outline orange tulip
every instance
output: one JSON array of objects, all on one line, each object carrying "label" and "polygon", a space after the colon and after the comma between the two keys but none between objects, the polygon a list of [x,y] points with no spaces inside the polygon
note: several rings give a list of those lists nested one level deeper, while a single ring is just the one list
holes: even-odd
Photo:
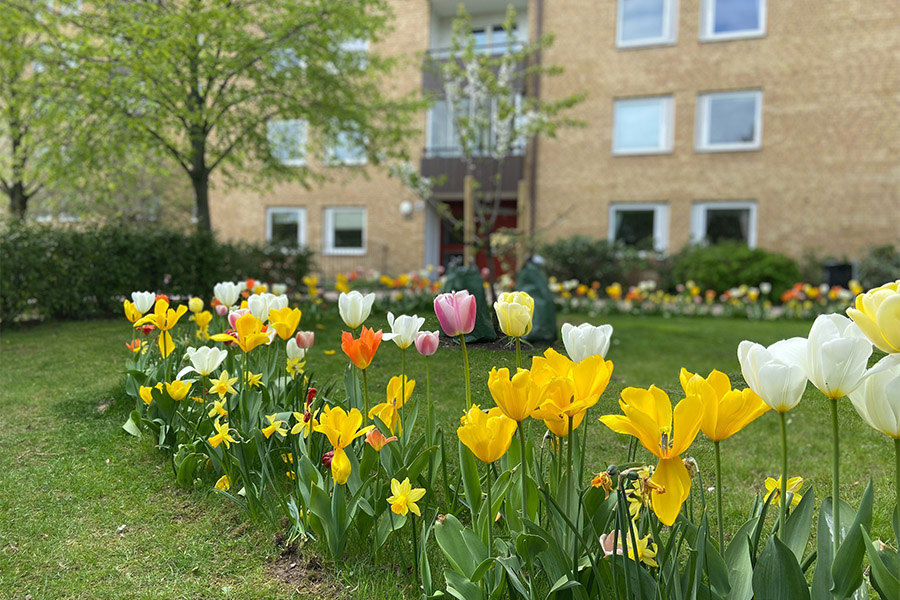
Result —
[{"label": "orange tulip", "polygon": [[381,342],[383,333],[382,330],[375,331],[364,326],[363,325],[359,339],[354,339],[351,333],[346,331],[342,333],[342,349],[356,366],[360,369],[365,369],[371,364],[378,347]]}]

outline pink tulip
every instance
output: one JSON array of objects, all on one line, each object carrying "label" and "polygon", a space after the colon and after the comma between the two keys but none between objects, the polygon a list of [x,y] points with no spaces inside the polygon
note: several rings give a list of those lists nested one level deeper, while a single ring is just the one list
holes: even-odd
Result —
[{"label": "pink tulip", "polygon": [[300,331],[295,335],[295,340],[298,348],[303,349],[307,349],[311,348],[314,344],[315,332],[311,331]]},{"label": "pink tulip", "polygon": [[430,332],[426,331],[421,331],[417,333],[415,340],[415,346],[420,355],[427,356],[432,356],[436,351],[439,344],[439,332],[437,331]]},{"label": "pink tulip", "polygon": [[439,294],[434,301],[434,308],[442,329],[446,335],[453,337],[472,332],[475,326],[476,314],[476,298],[464,290],[448,293]]},{"label": "pink tulip", "polygon": [[222,304],[219,304],[215,306],[216,313],[220,316],[227,316],[229,307]]},{"label": "pink tulip", "polygon": [[250,314],[250,309],[239,309],[229,313],[228,318],[230,326],[234,328],[237,320],[242,316],[246,314]]}]

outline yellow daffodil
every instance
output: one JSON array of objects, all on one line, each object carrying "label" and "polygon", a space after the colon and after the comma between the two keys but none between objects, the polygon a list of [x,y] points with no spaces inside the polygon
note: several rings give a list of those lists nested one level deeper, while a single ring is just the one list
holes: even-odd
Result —
[{"label": "yellow daffodil", "polygon": [[503,414],[499,408],[495,407],[491,409],[486,413],[477,405],[473,405],[461,420],[461,425],[457,430],[459,440],[480,460],[486,463],[491,463],[501,458],[509,449],[513,436],[517,429],[517,423]]},{"label": "yellow daffodil", "polygon": [[614,487],[614,483],[608,471],[604,471],[593,476],[591,483],[592,487],[604,490],[605,496],[607,499]]},{"label": "yellow daffodil", "polygon": [[710,440],[717,442],[726,439],[741,430],[751,422],[769,410],[769,406],[751,389],[732,390],[728,376],[714,369],[706,379],[682,368],[680,374],[681,387],[687,396],[698,395],[702,404],[701,430]]},{"label": "yellow daffodil", "polygon": [[[637,559],[634,555],[634,550],[631,545],[631,538],[623,535],[621,533],[617,536],[612,533],[601,535],[600,542],[606,556],[611,556],[612,554],[623,555],[623,546],[628,549],[627,553],[629,558],[633,561],[637,560],[651,567],[657,567],[659,566],[655,559],[657,554],[657,549],[656,545],[650,542],[650,535],[637,539]],[[614,549],[613,545],[617,540],[618,544]]]},{"label": "yellow daffodil", "polygon": [[218,379],[210,379],[210,393],[215,393],[219,395],[220,399],[225,397],[228,394],[233,394],[237,393],[236,389],[232,386],[238,382],[238,377],[233,377],[229,378],[229,374],[227,370],[223,370]]},{"label": "yellow daffodil", "polygon": [[138,311],[135,307],[134,303],[126,299],[123,304],[124,308],[124,312],[126,317],[130,323],[134,323],[142,317],[142,313]]},{"label": "yellow daffodil", "polygon": [[393,513],[405,516],[410,512],[420,517],[421,514],[416,502],[422,498],[425,494],[424,488],[412,488],[408,477],[402,483],[397,480],[392,478],[391,483],[391,490],[393,495],[387,498]]},{"label": "yellow daffodil", "polygon": [[503,292],[494,304],[494,308],[499,321],[499,325],[503,333],[511,337],[521,337],[526,335],[531,331],[534,309],[534,301],[530,295],[524,292]]},{"label": "yellow daffodil", "polygon": [[228,491],[230,488],[230,481],[227,475],[223,475],[223,476],[219,478],[215,485],[215,489],[223,491]]},{"label": "yellow daffodil", "polygon": [[[803,497],[798,493],[803,485],[803,477],[792,477],[787,480],[786,491],[788,494],[792,494],[791,501],[792,506],[797,506]],[[765,481],[765,486],[767,493],[765,498],[768,502],[771,496],[771,503],[776,503],[780,500],[781,478],[775,479],[771,477],[767,477]]]},{"label": "yellow daffodil", "polygon": [[226,333],[218,334],[211,336],[211,340],[226,342],[234,342],[245,352],[249,352],[260,345],[268,343],[270,338],[268,334],[263,331],[263,323],[250,313],[246,313],[237,319],[234,326],[236,337]]},{"label": "yellow daffodil", "polygon": [[292,427],[290,434],[295,434],[302,433],[304,439],[308,437],[310,433],[318,424],[317,416],[319,411],[317,409],[316,411],[307,413],[293,412],[293,415],[298,422]]},{"label": "yellow daffodil", "polygon": [[165,358],[174,350],[174,343],[169,331],[176,325],[178,321],[187,311],[187,307],[183,305],[179,305],[178,309],[171,309],[167,300],[162,297],[156,301],[153,313],[148,314],[135,322],[133,326],[138,327],[148,323],[153,324],[160,332],[158,343],[163,358]]},{"label": "yellow daffodil", "polygon": [[282,437],[286,437],[288,430],[284,425],[284,421],[278,420],[277,417],[277,413],[265,416],[269,423],[267,427],[263,428],[262,432],[268,440],[274,433],[278,433]]},{"label": "yellow daffodil", "polygon": [[306,362],[302,357],[286,358],[286,372],[290,375],[291,379],[295,379],[296,377],[304,372]]},{"label": "yellow daffodil", "polygon": [[215,400],[211,409],[209,410],[208,415],[211,419],[217,415],[222,417],[226,417],[228,415],[228,411],[224,407],[226,400],[222,399],[218,400]]},{"label": "yellow daffodil", "polygon": [[259,386],[263,386],[262,379],[263,373],[254,374],[248,371],[245,376],[245,383],[251,388]]},{"label": "yellow daffodil", "polygon": [[520,422],[530,417],[544,397],[545,386],[538,385],[531,376],[530,370],[519,369],[511,379],[509,369],[505,368],[500,369],[492,368],[489,375],[488,386],[495,403],[506,416],[516,422]]},{"label": "yellow daffodil", "polygon": [[855,302],[855,306],[847,309],[847,315],[855,322],[866,337],[879,349],[887,353],[900,353],[900,279],[875,288],[857,296]]},{"label": "yellow daffodil", "polygon": [[179,380],[175,380],[170,383],[165,383],[165,389],[170,398],[176,401],[184,400],[191,388],[191,383]]},{"label": "yellow daffodil", "polygon": [[208,443],[214,448],[218,447],[218,445],[224,442],[226,447],[229,448],[231,443],[238,443],[238,441],[230,435],[228,422],[220,423],[218,420],[214,422],[216,433],[208,439]]},{"label": "yellow daffodil", "polygon": [[283,340],[287,340],[293,336],[298,326],[301,319],[302,313],[300,309],[286,307],[279,309],[270,309],[268,316],[269,324],[274,328],[278,336]]},{"label": "yellow daffodil", "polygon": [[699,430],[702,416],[702,404],[699,396],[691,395],[681,400],[673,410],[669,399],[665,392],[652,385],[648,390],[630,387],[621,392],[620,406],[625,415],[604,415],[600,420],[615,432],[635,436],[644,447],[660,459],[651,479],[652,483],[660,487],[651,491],[651,506],[661,522],[670,526],[674,523],[680,509],[690,492],[691,478],[680,456],[693,442]]},{"label": "yellow daffodil", "polygon": [[364,435],[375,426],[372,425],[360,428],[363,421],[363,417],[359,410],[354,408],[347,412],[339,407],[332,408],[326,405],[323,409],[319,424],[314,427],[314,431],[325,434],[334,449],[331,465],[332,473],[335,483],[341,485],[345,484],[351,472],[351,464],[344,449],[356,438]]}]

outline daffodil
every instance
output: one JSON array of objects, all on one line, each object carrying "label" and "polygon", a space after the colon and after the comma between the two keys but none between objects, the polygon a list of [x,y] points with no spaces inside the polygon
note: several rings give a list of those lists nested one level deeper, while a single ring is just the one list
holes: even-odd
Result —
[{"label": "daffodil", "polygon": [[351,464],[344,449],[356,438],[364,435],[375,426],[373,425],[360,428],[364,418],[357,408],[350,409],[349,413],[338,407],[333,408],[326,405],[323,409],[319,424],[314,427],[314,431],[325,434],[334,449],[331,465],[332,473],[335,483],[341,485],[345,484],[351,472]]},{"label": "daffodil", "polygon": [[[656,545],[650,542],[650,535],[637,539],[637,558],[635,558],[633,549],[631,546],[631,538],[624,535],[621,532],[617,535],[612,533],[601,535],[600,540],[601,547],[603,548],[605,556],[610,556],[614,554],[623,555],[623,540],[624,542],[624,547],[628,548],[628,558],[642,562],[648,566],[653,567],[659,566],[655,559],[657,554],[657,550]],[[617,542],[616,548],[612,545]]]},{"label": "daffodil", "polygon": [[420,517],[421,514],[416,502],[422,498],[425,494],[424,488],[412,488],[409,478],[405,478],[402,483],[397,480],[392,478],[391,483],[391,490],[393,495],[387,498],[393,513],[405,516],[410,512]]},{"label": "daffodil", "polygon": [[229,377],[229,374],[227,370],[223,370],[218,379],[210,379],[210,393],[215,393],[219,395],[220,399],[225,397],[228,394],[233,394],[237,393],[236,389],[232,386],[238,382],[238,377]]},{"label": "daffodil", "polygon": [[218,479],[215,485],[215,489],[223,491],[228,491],[230,488],[230,481],[227,475],[224,475]]},{"label": "daffodil", "polygon": [[217,415],[225,418],[228,414],[228,410],[224,408],[225,401],[227,400],[221,399],[214,401],[211,409],[209,410],[208,415],[211,419],[212,418]]},{"label": "daffodil", "polygon": [[501,458],[508,450],[511,444],[512,438],[517,429],[517,423],[503,414],[499,408],[495,407],[486,412],[482,411],[478,405],[473,405],[461,420],[461,425],[457,430],[458,439],[480,460],[486,463],[491,463]]},{"label": "daffodil", "polygon": [[283,340],[287,340],[293,336],[298,326],[301,319],[302,313],[300,309],[286,307],[278,309],[273,309],[269,310],[268,317],[269,323],[275,330],[278,336]]},{"label": "daffodil", "polygon": [[286,437],[288,430],[284,425],[284,421],[278,420],[277,417],[277,413],[265,416],[269,423],[267,427],[263,428],[262,432],[268,440],[274,433],[278,433],[282,437]]},{"label": "daffodil", "polygon": [[165,383],[165,388],[166,392],[172,400],[179,401],[185,398],[190,390],[191,386],[191,383],[175,379],[172,383]]},{"label": "daffodil", "polygon": [[706,379],[698,374],[694,374],[682,368],[680,374],[681,386],[686,395],[696,395],[700,397],[703,414],[700,425],[703,432],[711,441],[718,442],[732,436],[754,420],[769,410],[769,406],[751,389],[733,390],[728,376],[717,370],[713,370]]},{"label": "daffodil", "polygon": [[[767,477],[765,481],[766,495],[765,500],[775,502],[780,499],[780,493],[782,478],[775,479],[771,477]],[[803,487],[803,477],[792,477],[787,480],[787,494],[792,494],[791,501],[792,506],[797,506],[803,497],[797,492]]]},{"label": "daffodil", "polygon": [[291,379],[295,379],[299,375],[303,373],[305,368],[306,362],[302,358],[296,357],[298,358],[286,358],[286,366],[285,371],[290,375]]},{"label": "daffodil", "polygon": [[234,336],[224,333],[211,336],[211,340],[226,342],[234,342],[245,352],[249,352],[260,345],[267,344],[270,340],[269,334],[263,331],[263,323],[250,313],[242,315],[236,319],[234,326],[235,332]]},{"label": "daffodil", "polygon": [[262,379],[263,373],[254,374],[248,370],[248,371],[245,375],[245,382],[249,388],[260,386],[264,386]]},{"label": "daffodil", "polygon": [[545,386],[539,385],[531,376],[530,370],[518,369],[515,375],[510,378],[510,370],[506,368],[498,369],[492,368],[488,381],[488,386],[493,399],[504,415],[515,421],[520,422],[530,417],[544,397]]},{"label": "daffodil", "polygon": [[221,443],[225,443],[226,448],[230,448],[230,443],[238,443],[238,441],[230,435],[228,422],[221,423],[216,419],[214,426],[216,433],[209,438],[208,439],[208,443],[214,448],[218,447]]},{"label": "daffodil", "polygon": [[313,412],[309,411],[303,413],[297,412],[293,412],[293,415],[298,422],[291,428],[291,434],[297,434],[302,433],[304,439],[308,437],[310,433],[318,424],[317,416],[319,411],[317,410]]},{"label": "daffodil", "polygon": [[651,493],[651,505],[659,520],[669,527],[674,523],[680,509],[690,492],[691,478],[680,456],[690,447],[699,431],[702,414],[700,397],[693,395],[687,396],[677,404],[674,410],[666,393],[652,385],[648,390],[630,387],[621,392],[620,406],[625,415],[604,415],[600,420],[615,432],[635,436],[644,447],[660,459],[651,479],[660,489],[654,489]]},{"label": "daffodil", "polygon": [[154,312],[143,317],[134,323],[134,327],[139,327],[147,323],[154,325],[160,332],[158,343],[163,358],[165,358],[171,353],[174,348],[174,343],[169,331],[176,325],[178,321],[187,311],[187,307],[183,305],[179,305],[178,309],[171,309],[168,302],[165,298],[161,298],[156,301],[154,308]]}]

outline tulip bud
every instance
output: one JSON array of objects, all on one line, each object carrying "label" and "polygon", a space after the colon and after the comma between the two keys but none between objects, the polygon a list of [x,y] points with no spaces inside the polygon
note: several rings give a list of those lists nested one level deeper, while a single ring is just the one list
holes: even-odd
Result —
[{"label": "tulip bud", "polygon": [[454,337],[472,332],[474,328],[476,319],[476,299],[467,291],[463,290],[455,292],[439,294],[434,301],[434,310],[444,332],[447,336]]},{"label": "tulip bud", "polygon": [[225,304],[219,304],[215,306],[215,308],[216,313],[220,316],[227,316],[229,307],[224,305]]},{"label": "tulip bud", "polygon": [[189,299],[188,306],[189,310],[193,313],[196,314],[203,310],[204,303],[203,300],[198,297],[192,297]]},{"label": "tulip bud", "polygon": [[424,356],[432,356],[436,351],[439,344],[439,332],[437,331],[430,332],[426,331],[421,331],[416,335],[415,342],[415,347],[420,354]]},{"label": "tulip bud", "polygon": [[503,292],[493,305],[502,331],[505,335],[512,337],[521,337],[526,335],[531,331],[534,308],[534,302],[531,296],[523,292]]},{"label": "tulip bud", "polygon": [[321,459],[322,465],[327,468],[330,468],[334,455],[334,451],[329,451],[324,453]]},{"label": "tulip bud", "polygon": [[298,347],[302,349],[308,349],[312,347],[314,343],[315,337],[315,332],[311,331],[300,331],[295,335],[295,340]]},{"label": "tulip bud", "polygon": [[308,406],[314,398],[317,393],[317,389],[312,387],[310,387],[307,394],[306,405]]}]

